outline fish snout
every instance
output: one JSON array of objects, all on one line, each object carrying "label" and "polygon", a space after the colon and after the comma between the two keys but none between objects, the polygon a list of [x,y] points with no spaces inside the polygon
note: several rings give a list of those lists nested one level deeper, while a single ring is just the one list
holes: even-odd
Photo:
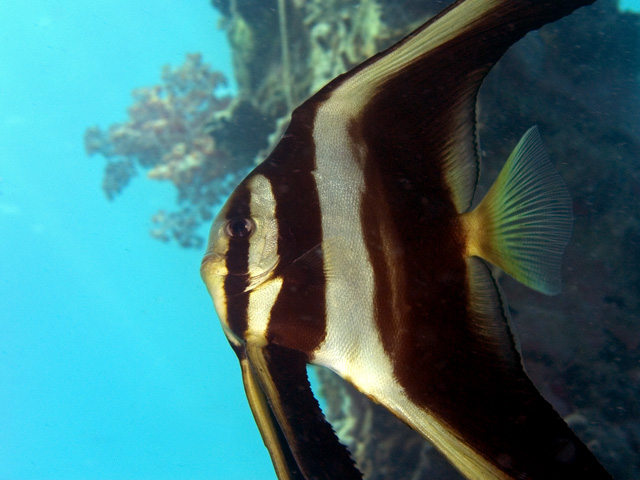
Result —
[{"label": "fish snout", "polygon": [[207,252],[204,256],[201,263],[200,272],[203,281],[208,285],[211,280],[215,277],[223,277],[229,273],[226,266],[226,259],[225,255],[212,252]]}]

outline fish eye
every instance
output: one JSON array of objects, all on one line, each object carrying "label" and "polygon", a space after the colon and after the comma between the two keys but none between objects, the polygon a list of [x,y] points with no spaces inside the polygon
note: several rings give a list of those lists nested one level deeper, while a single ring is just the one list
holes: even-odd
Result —
[{"label": "fish eye", "polygon": [[231,238],[237,238],[237,239],[249,237],[255,229],[255,224],[251,219],[247,218],[239,217],[231,218],[227,223],[225,227],[225,233]]}]

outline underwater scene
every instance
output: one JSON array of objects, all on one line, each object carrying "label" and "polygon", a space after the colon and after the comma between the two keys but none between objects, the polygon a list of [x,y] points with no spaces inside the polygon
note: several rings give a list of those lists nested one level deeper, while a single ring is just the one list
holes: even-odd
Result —
[{"label": "underwater scene", "polygon": [[[312,479],[610,478],[632,480],[640,475],[640,0],[564,0],[536,2],[541,8],[492,9],[503,0],[463,0],[442,14],[452,0],[316,0],[76,1],[0,2],[0,272],[0,480],[91,479]],[[439,334],[457,358],[482,360],[468,368],[436,365],[418,344],[387,344],[378,311],[400,311],[398,296],[427,277],[429,272],[389,267],[389,252],[416,244],[384,223],[386,212],[413,212],[408,202],[372,195],[357,213],[358,228],[380,219],[378,237],[386,269],[377,268],[366,231],[339,226],[356,240],[350,244],[324,237],[350,203],[339,195],[390,181],[363,164],[386,161],[361,152],[384,151],[402,159],[420,139],[402,123],[392,135],[395,115],[419,111],[413,93],[448,99],[423,110],[425,122],[446,139],[440,190],[460,206],[461,225],[481,223],[482,198],[508,198],[506,191],[524,183],[523,201],[546,211],[554,253],[536,264],[530,258],[540,242],[533,213],[503,211],[519,242],[528,245],[503,261],[480,246],[493,225],[465,230],[462,254],[483,259],[460,280],[496,293],[437,298],[438,311],[450,311],[458,301],[476,333],[445,326]],[[374,284],[394,292],[388,308],[377,295],[356,298],[354,305],[372,304],[370,318],[331,296],[370,267]],[[561,469],[547,472],[535,455],[547,423],[558,430],[554,452]],[[470,374],[490,363],[478,349],[487,338],[492,352],[509,357],[486,378]],[[505,181],[502,167],[542,157],[540,142],[558,173],[534,163]],[[478,148],[482,162],[476,186],[477,166],[457,165],[455,158],[463,142]],[[298,309],[322,316],[322,332],[305,316],[293,328],[270,326]],[[349,168],[322,167],[322,151],[345,146],[333,163],[361,162],[362,177]],[[315,158],[316,190],[299,180],[306,154]],[[309,203],[319,211],[283,228],[283,215]],[[355,334],[361,344],[334,352],[326,339]],[[408,214],[407,230],[427,237],[445,227],[418,229]],[[527,269],[531,262],[561,279],[561,285]],[[308,292],[286,287],[290,277],[307,284]],[[407,81],[433,71],[428,87]],[[502,456],[492,454],[513,440],[523,442]],[[536,190],[554,184],[550,204]],[[432,390],[410,384],[414,381],[435,380]],[[532,413],[516,417],[522,397]],[[406,312],[428,311],[419,299]],[[440,55],[440,47],[450,44],[457,55]],[[242,262],[232,258],[244,244],[247,251]],[[340,102],[350,105],[350,120],[343,117]],[[416,264],[430,252],[411,251]],[[398,141],[385,149],[376,136]],[[459,242],[455,234],[431,245]],[[366,260],[352,245],[369,247]],[[317,400],[331,428],[316,414]],[[277,309],[287,293],[296,299]],[[508,333],[498,339],[495,321]],[[517,235],[532,231],[530,244]],[[367,332],[380,339],[373,349]],[[266,207],[265,219],[251,215]],[[406,192],[417,185],[404,178]],[[476,41],[476,29],[489,32]]]}]

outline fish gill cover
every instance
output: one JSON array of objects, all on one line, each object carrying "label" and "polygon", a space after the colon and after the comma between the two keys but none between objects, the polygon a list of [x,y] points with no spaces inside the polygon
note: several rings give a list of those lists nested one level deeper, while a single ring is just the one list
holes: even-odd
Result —
[{"label": "fish gill cover", "polygon": [[[640,403],[640,201],[640,19],[637,14],[619,11],[614,0],[600,0],[593,6],[531,34],[510,50],[489,76],[480,93],[478,124],[484,164],[480,189],[485,191],[519,136],[534,123],[538,125],[551,158],[556,161],[572,195],[576,219],[573,238],[565,258],[563,295],[547,299],[505,278],[512,316],[520,337],[525,365],[535,384],[617,479],[640,477]],[[219,93],[226,80],[193,53],[179,69],[164,68],[160,85],[135,90],[128,122],[113,125],[106,131],[91,126],[85,134],[86,151],[106,158],[103,188],[110,200],[122,191],[138,170],[145,170],[149,179],[173,182],[177,190],[178,211],[154,213],[152,235],[163,241],[176,240],[181,247],[201,247],[202,238],[198,230],[251,165],[262,158],[278,140],[287,123],[290,110],[331,79],[408,33],[444,6],[438,0],[265,0],[212,0],[213,6],[220,11],[233,52],[237,91],[233,97]],[[458,474],[421,437],[331,373],[319,370],[320,391],[327,403],[326,413],[343,442],[348,445],[366,478],[460,478]]]}]

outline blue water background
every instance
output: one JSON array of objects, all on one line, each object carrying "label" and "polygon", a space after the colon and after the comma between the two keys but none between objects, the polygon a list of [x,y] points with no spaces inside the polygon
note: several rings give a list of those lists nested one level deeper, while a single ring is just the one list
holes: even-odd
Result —
[{"label": "blue water background", "polygon": [[180,65],[188,52],[200,51],[215,68],[231,73],[229,50],[223,33],[216,30],[217,16],[209,1],[28,1],[0,1],[0,334],[0,479],[263,479],[276,478],[243,394],[237,361],[224,338],[198,271],[202,252],[163,244],[149,237],[150,217],[158,208],[173,208],[175,194],[171,187],[139,178],[113,203],[108,202],[101,189],[104,159],[84,154],[83,133],[87,126],[97,123],[103,127],[125,119],[132,88],[159,83],[162,64]]},{"label": "blue water background", "polygon": [[[199,51],[214,68],[231,74],[231,63],[224,35],[215,28],[217,17],[208,0],[181,2],[168,0],[142,1],[105,0],[79,1],[34,0],[29,2],[7,1],[0,2],[0,348],[0,479],[274,479],[275,475],[248,408],[242,389],[237,362],[220,330],[212,305],[197,273],[202,251],[185,250],[153,240],[148,234],[151,213],[174,206],[174,192],[169,186],[138,179],[113,203],[107,201],[101,189],[104,160],[85,156],[82,139],[85,128],[96,123],[103,127],[125,119],[132,88],[159,83],[161,65],[181,65],[186,53]],[[628,0],[622,6],[640,9],[640,0]]]}]

